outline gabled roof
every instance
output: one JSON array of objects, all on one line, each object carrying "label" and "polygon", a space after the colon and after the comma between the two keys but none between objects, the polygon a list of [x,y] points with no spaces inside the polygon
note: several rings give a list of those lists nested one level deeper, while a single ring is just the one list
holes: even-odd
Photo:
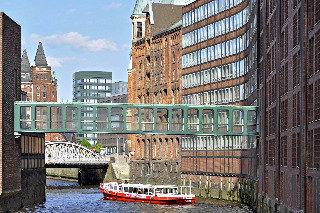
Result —
[{"label": "gabled roof", "polygon": [[31,71],[29,59],[27,54],[27,50],[24,50],[22,55],[21,62],[21,82],[30,82],[31,80]]},{"label": "gabled roof", "polygon": [[48,66],[46,58],[43,47],[41,42],[39,42],[39,43],[36,54],[35,59],[35,66]]},{"label": "gabled roof", "polygon": [[172,28],[173,25],[177,25],[177,24],[182,18],[182,6],[180,5],[166,4],[153,3],[152,6],[151,11],[152,9],[152,14],[151,13],[150,16],[152,15],[153,16],[153,21],[154,23],[152,27],[152,34],[155,35],[165,31]]},{"label": "gabled roof", "polygon": [[186,5],[196,0],[136,0],[136,1],[132,15],[142,15],[144,10],[148,4],[151,5],[153,3],[165,4],[182,5]]}]

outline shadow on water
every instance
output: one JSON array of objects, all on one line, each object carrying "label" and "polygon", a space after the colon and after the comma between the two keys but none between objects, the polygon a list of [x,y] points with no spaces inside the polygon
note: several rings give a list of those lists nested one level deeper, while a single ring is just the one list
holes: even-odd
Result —
[{"label": "shadow on water", "polygon": [[52,190],[57,189],[55,190],[62,189],[80,189],[93,188],[97,188],[100,186],[98,185],[93,185],[83,186],[79,185],[77,180],[54,178],[47,178],[46,183],[46,190]]},{"label": "shadow on water", "polygon": [[49,213],[54,212],[97,212],[128,213],[126,212],[135,213],[165,213],[170,212],[174,213],[213,212],[240,212],[238,213],[246,212],[250,212],[250,210],[246,208],[242,208],[239,206],[217,206],[210,204],[200,203],[193,205],[187,205],[183,206],[173,205],[168,206],[164,205],[159,205],[140,203],[130,203],[104,200],[102,195],[98,190],[98,186],[82,187],[76,182],[72,182],[64,180],[47,179],[46,202],[43,204],[31,209],[27,209],[23,212]]}]

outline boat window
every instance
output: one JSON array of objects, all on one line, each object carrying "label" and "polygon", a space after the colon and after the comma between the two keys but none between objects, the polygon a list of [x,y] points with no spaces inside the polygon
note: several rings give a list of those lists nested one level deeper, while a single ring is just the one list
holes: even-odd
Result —
[{"label": "boat window", "polygon": [[124,187],[124,191],[126,192],[130,191],[128,189],[128,187]]},{"label": "boat window", "polygon": [[152,188],[145,188],[144,190],[144,194],[148,195],[152,195],[153,193],[153,192]]},{"label": "boat window", "polygon": [[138,194],[143,194],[143,189],[142,188],[138,188]]},{"label": "boat window", "polygon": [[133,187],[129,187],[129,193],[133,193]]},{"label": "boat window", "polygon": [[163,193],[163,189],[161,188],[157,188],[156,191],[156,193]]},{"label": "boat window", "polygon": [[174,188],[173,191],[174,194],[178,194],[178,189],[176,188]]},{"label": "boat window", "polygon": [[133,193],[137,193],[138,192],[138,188],[133,188]]}]

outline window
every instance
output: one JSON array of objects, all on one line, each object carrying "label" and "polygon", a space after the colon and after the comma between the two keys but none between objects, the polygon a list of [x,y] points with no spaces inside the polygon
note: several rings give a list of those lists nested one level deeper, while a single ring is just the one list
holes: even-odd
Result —
[{"label": "window", "polygon": [[46,98],[47,92],[46,86],[44,86],[43,93],[43,97]]},{"label": "window", "polygon": [[37,97],[40,97],[40,87],[38,85],[36,88],[36,93]]},{"label": "window", "polygon": [[225,0],[219,0],[219,10],[220,12],[225,10]]},{"label": "window", "polygon": [[138,38],[142,38],[142,22],[137,22],[137,36]]}]

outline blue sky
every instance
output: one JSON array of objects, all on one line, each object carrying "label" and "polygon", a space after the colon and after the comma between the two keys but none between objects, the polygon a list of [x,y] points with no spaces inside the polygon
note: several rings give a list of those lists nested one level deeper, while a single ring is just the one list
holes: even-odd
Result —
[{"label": "blue sky", "polygon": [[55,72],[58,79],[58,96],[59,100],[72,101],[72,74],[77,71],[84,70],[100,70],[113,72],[113,81],[127,81],[127,69],[129,62],[129,57],[131,42],[131,22],[130,17],[135,1],[133,0],[26,0],[1,0],[0,5],[0,11],[4,12],[22,26],[22,48],[27,49],[30,63],[34,65],[34,57],[39,40],[43,42],[45,51],[49,64]]}]

